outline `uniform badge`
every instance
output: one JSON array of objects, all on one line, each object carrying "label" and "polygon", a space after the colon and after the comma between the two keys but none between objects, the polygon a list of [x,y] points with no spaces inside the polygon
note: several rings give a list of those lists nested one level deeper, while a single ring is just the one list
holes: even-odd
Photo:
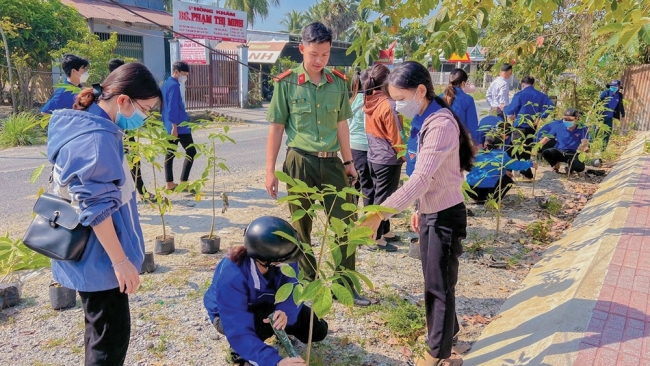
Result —
[{"label": "uniform badge", "polygon": [[346,81],[347,81],[347,76],[338,70],[334,69],[331,70],[333,74]]},{"label": "uniform badge", "polygon": [[305,83],[305,75],[304,73],[299,75],[298,80],[299,85],[301,85]]},{"label": "uniform badge", "polygon": [[416,154],[414,153],[409,153],[409,156],[410,160],[414,160],[416,156]]},{"label": "uniform badge", "polygon": [[325,74],[326,78],[328,82],[329,83],[333,83],[333,80],[331,75],[329,74]]},{"label": "uniform badge", "polygon": [[278,82],[284,78],[292,73],[294,71],[291,69],[289,69],[278,75],[274,78],[272,79],[276,82]]}]

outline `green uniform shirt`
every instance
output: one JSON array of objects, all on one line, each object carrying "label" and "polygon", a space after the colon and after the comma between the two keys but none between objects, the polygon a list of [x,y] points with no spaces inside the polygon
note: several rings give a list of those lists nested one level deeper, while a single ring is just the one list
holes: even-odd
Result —
[{"label": "green uniform shirt", "polygon": [[274,93],[267,114],[267,120],[273,123],[284,124],[287,135],[287,146],[297,148],[309,152],[337,152],[340,148],[337,132],[338,122],[345,121],[352,116],[346,82],[341,78],[333,74],[329,69],[325,68],[319,85],[312,83],[302,64],[289,75],[275,83]]}]

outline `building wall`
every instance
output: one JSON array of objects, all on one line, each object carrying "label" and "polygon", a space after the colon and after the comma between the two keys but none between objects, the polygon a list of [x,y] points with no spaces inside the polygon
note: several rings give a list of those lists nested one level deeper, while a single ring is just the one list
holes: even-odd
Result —
[{"label": "building wall", "polygon": [[155,76],[157,81],[163,81],[166,75],[165,66],[165,56],[164,35],[162,31],[149,30],[132,27],[118,27],[114,25],[99,24],[96,20],[91,27],[91,32],[103,32],[108,33],[117,32],[118,34],[143,36],[143,62]]}]

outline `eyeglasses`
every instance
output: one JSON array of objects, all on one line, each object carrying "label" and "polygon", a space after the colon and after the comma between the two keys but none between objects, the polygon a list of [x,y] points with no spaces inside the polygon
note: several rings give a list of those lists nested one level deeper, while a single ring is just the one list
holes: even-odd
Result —
[{"label": "eyeglasses", "polygon": [[132,98],[131,97],[131,101],[135,103],[140,109],[141,111],[147,115],[147,116],[145,119],[145,121],[153,117],[153,113],[150,111],[146,111],[144,107],[134,99]]}]

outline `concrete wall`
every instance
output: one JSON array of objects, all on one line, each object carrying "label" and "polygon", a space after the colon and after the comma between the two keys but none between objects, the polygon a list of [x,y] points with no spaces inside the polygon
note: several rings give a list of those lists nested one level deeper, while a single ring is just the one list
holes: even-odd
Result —
[{"label": "concrete wall", "polygon": [[164,35],[162,31],[148,30],[132,27],[118,27],[114,25],[99,24],[95,22],[92,26],[91,31],[108,33],[117,32],[118,34],[143,36],[143,62],[150,70],[154,75],[158,81],[163,81],[165,77],[165,58]]}]

